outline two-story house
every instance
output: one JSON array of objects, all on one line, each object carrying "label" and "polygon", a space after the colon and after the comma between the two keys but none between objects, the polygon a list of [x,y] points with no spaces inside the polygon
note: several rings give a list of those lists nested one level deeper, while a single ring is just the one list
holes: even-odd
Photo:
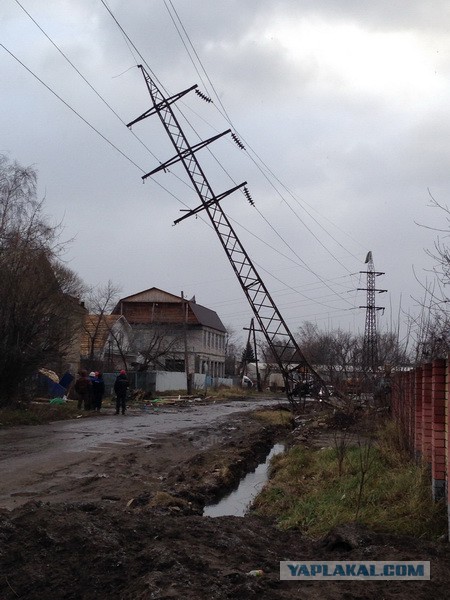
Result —
[{"label": "two-story house", "polygon": [[138,360],[141,369],[162,369],[182,372],[208,374],[213,377],[224,377],[226,329],[215,311],[196,303],[195,299],[189,300],[154,287],[121,299],[113,310],[113,314],[124,316],[132,328],[135,350],[139,353]]}]

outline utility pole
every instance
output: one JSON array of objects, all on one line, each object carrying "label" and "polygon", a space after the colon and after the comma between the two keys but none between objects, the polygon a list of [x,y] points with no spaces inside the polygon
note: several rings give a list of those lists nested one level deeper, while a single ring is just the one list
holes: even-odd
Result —
[{"label": "utility pole", "polygon": [[248,330],[248,335],[246,345],[243,352],[243,357],[241,367],[241,374],[240,372],[241,380],[244,375],[246,375],[246,369],[248,361],[247,352],[250,346],[251,332],[251,328],[253,323],[253,319],[252,318],[250,328],[244,328],[244,330]]},{"label": "utility pole", "polygon": [[375,294],[388,292],[386,289],[375,289],[375,278],[385,273],[375,271],[373,261],[372,252],[368,251],[365,262],[368,266],[366,271],[359,272],[367,275],[367,288],[357,288],[358,290],[367,291],[367,305],[358,307],[366,310],[366,315],[362,362],[363,366],[365,372],[369,372],[376,373],[378,366],[378,347],[377,324],[376,315],[377,311],[384,310],[384,307],[375,306]]},{"label": "utility pole", "polygon": [[250,343],[250,338],[252,335],[253,347],[253,352],[255,360],[255,366],[257,386],[257,390],[260,392],[262,391],[261,378],[259,367],[257,350],[256,339],[256,331],[254,323],[254,318],[252,318],[250,323],[250,327],[243,329],[249,331],[247,342],[247,348]]},{"label": "utility pole", "polygon": [[258,356],[257,352],[256,337],[256,332],[254,324],[254,320],[252,317],[251,322],[251,327],[253,334],[253,344],[254,348],[255,364],[257,383],[257,388],[258,392],[262,392],[261,377],[259,369]]},{"label": "utility pole", "polygon": [[184,296],[184,292],[182,290],[181,292],[183,319],[184,343],[184,357],[186,378],[186,382],[187,394],[190,395],[192,394],[192,377],[189,368],[188,338],[187,332],[188,324],[188,303]]}]

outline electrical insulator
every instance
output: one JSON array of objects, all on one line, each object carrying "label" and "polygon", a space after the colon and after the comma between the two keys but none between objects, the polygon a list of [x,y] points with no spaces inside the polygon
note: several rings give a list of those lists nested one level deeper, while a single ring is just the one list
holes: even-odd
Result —
[{"label": "electrical insulator", "polygon": [[211,98],[210,98],[201,92],[197,89],[195,89],[195,93],[202,99],[207,102],[210,103],[212,102]]},{"label": "electrical insulator", "polygon": [[249,191],[247,187],[244,187],[243,190],[246,197],[251,206],[254,206],[254,202]]},{"label": "electrical insulator", "polygon": [[231,135],[231,136],[233,140],[237,145],[240,149],[245,150],[245,147],[240,140],[237,135],[233,132]]}]

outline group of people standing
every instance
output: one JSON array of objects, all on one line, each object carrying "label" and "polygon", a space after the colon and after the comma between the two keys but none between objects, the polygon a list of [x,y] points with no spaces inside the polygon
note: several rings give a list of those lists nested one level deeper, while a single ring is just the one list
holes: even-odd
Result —
[{"label": "group of people standing", "polygon": [[[78,409],[93,410],[100,413],[102,405],[102,401],[105,394],[105,384],[101,372],[97,371],[88,374],[86,370],[81,370],[74,386],[78,401]],[[114,383],[114,390],[116,397],[116,414],[120,414],[120,412],[124,415],[126,411],[126,404],[127,392],[129,385],[129,381],[125,370],[121,370]]]},{"label": "group of people standing", "polygon": [[86,370],[81,370],[75,385],[75,390],[77,394],[78,404],[78,409],[91,410],[100,411],[105,390],[105,386],[101,372],[92,372],[88,374]]}]

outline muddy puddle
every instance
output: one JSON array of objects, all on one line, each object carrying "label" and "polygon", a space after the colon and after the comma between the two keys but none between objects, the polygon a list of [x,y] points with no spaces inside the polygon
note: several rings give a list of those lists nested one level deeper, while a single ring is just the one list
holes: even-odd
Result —
[{"label": "muddy puddle", "polygon": [[241,480],[236,488],[217,502],[206,506],[203,512],[203,516],[215,517],[224,516],[234,516],[243,517],[248,511],[251,504],[262,488],[268,480],[268,474],[271,458],[285,451],[285,445],[282,443],[277,443],[272,448],[263,462],[258,465],[254,471],[247,473]]}]

